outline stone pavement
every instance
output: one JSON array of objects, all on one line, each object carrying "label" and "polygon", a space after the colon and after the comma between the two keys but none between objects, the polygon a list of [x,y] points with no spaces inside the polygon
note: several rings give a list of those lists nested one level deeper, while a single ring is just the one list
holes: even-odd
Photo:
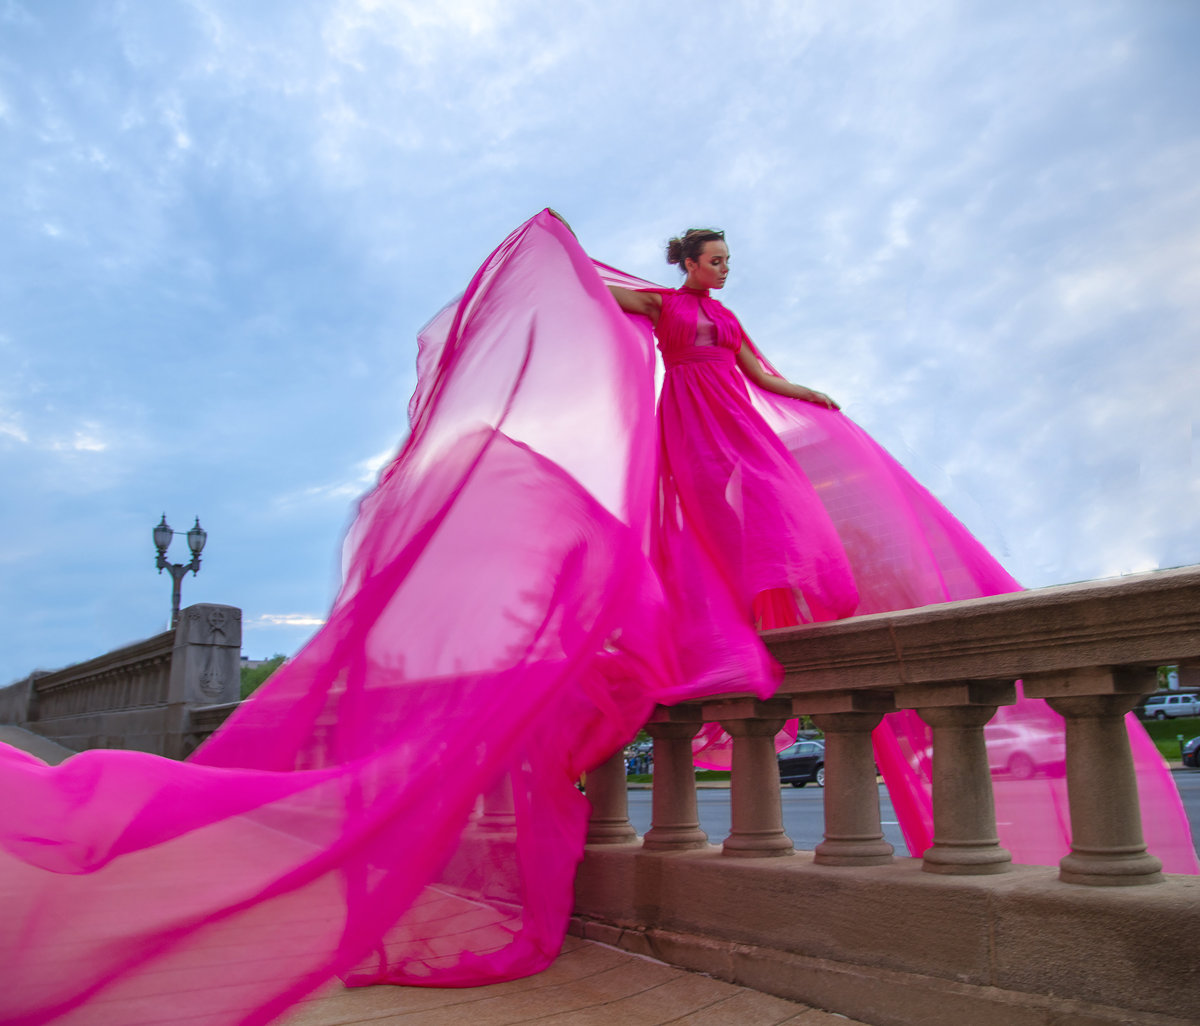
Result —
[{"label": "stone pavement", "polygon": [[535,1023],[539,1026],[816,1026],[865,1026],[856,1021],[670,966],[575,937],[567,937],[559,959],[537,976],[484,987],[439,989],[377,986],[366,988],[332,988],[303,1003],[278,1022],[277,1026],[455,1026],[464,1022],[477,1026]]}]

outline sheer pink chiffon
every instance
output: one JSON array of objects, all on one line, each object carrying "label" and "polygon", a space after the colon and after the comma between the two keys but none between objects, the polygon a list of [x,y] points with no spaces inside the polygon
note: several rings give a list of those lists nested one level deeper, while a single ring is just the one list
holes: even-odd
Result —
[{"label": "sheer pink chiffon", "polygon": [[[346,542],[344,584],[322,631],[185,764],[131,752],[89,750],[54,768],[0,745],[0,952],[6,965],[0,1017],[5,1024],[266,1023],[337,974],[352,983],[473,985],[535,973],[555,958],[565,930],[589,807],[574,782],[632,736],[655,704],[732,688],[771,692],[776,675],[752,628],[744,599],[767,581],[772,609],[844,616],[851,587],[863,612],[1012,589],[1015,585],[950,516],[844,416],[750,392],[751,401],[774,432],[799,463],[807,483],[802,516],[781,519],[807,535],[782,581],[773,571],[729,589],[728,565],[703,558],[702,532],[665,530],[660,516],[650,325],[620,313],[592,264],[563,225],[543,211],[512,234],[421,335],[411,435],[358,512]],[[880,732],[880,758],[914,853],[928,844],[927,743],[919,722],[899,717]],[[1054,799],[1035,806],[1005,842],[1050,862],[1066,850],[1057,778],[1039,780]],[[659,573],[666,549],[677,544],[705,583],[711,650],[682,650],[675,632],[697,621],[696,595]],[[1165,782],[1148,773],[1147,827],[1171,811]],[[687,396],[680,381],[675,431],[688,432],[708,393]],[[751,551],[773,537],[741,523]],[[761,497],[748,488],[746,508],[764,525]],[[1039,707],[1037,723],[1052,734],[1061,728]],[[1194,869],[1181,854],[1169,868]],[[1172,845],[1187,845],[1176,822]],[[1150,846],[1166,860],[1166,839]]]},{"label": "sheer pink chiffon", "polygon": [[549,964],[562,944],[589,808],[575,781],[631,737],[675,678],[661,587],[646,555],[654,493],[653,354],[619,311],[572,236],[544,215],[522,226],[488,259],[459,302],[435,318],[422,336],[410,439],[362,504],[345,546],[346,580],[322,631],[185,764],[128,752],[88,751],[53,769],[6,747],[0,756],[0,947],[5,963],[0,1022],[265,1023],[337,973],[354,983],[475,984],[529,974]]}]

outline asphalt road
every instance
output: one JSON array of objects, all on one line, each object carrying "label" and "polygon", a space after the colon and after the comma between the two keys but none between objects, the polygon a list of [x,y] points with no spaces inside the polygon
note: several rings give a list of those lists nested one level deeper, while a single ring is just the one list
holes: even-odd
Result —
[{"label": "asphalt road", "polygon": [[[823,838],[823,790],[812,784],[799,789],[788,786],[782,787],[783,827],[798,849],[811,851]],[[720,843],[730,832],[729,792],[727,788],[700,788],[698,794],[699,819],[702,827],[714,843]],[[1183,770],[1174,773],[1193,833],[1193,843],[1200,854],[1200,770]],[[629,813],[631,822],[639,834],[643,834],[650,828],[651,806],[651,792],[648,788],[629,790]],[[884,835],[900,856],[908,853],[885,788],[880,784],[879,792]]]}]

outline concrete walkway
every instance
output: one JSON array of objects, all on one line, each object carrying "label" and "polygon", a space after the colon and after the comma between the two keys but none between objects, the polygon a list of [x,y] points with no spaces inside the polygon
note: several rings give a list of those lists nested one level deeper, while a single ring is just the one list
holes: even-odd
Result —
[{"label": "concrete walkway", "polygon": [[277,1026],[456,1026],[463,1023],[480,1026],[535,1023],[539,1026],[816,1026],[865,1026],[855,1021],[577,938],[567,937],[560,956],[543,974],[487,987],[439,989],[398,987],[334,988],[306,1001],[278,1022]]},{"label": "concrete walkway", "polygon": [[37,734],[16,726],[0,724],[0,741],[20,750],[34,755],[49,765],[57,765],[72,755],[77,753]]},{"label": "concrete walkway", "polygon": [[[292,1009],[276,1026],[454,1026],[468,1022],[473,1026],[534,1023],[544,1026],[785,1026],[865,1026],[846,1018],[670,966],[575,937],[567,937],[558,960],[537,976],[485,987],[444,989],[382,986],[363,988],[332,987]],[[0,740],[55,765],[75,753],[33,733],[14,726],[0,725]]]}]

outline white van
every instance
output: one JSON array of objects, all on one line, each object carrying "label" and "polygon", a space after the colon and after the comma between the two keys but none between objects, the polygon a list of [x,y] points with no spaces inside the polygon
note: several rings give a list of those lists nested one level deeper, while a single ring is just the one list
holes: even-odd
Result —
[{"label": "white van", "polygon": [[1193,694],[1155,694],[1146,700],[1143,711],[1144,718],[1164,719],[1179,717],[1189,717],[1200,716],[1200,696]]}]

